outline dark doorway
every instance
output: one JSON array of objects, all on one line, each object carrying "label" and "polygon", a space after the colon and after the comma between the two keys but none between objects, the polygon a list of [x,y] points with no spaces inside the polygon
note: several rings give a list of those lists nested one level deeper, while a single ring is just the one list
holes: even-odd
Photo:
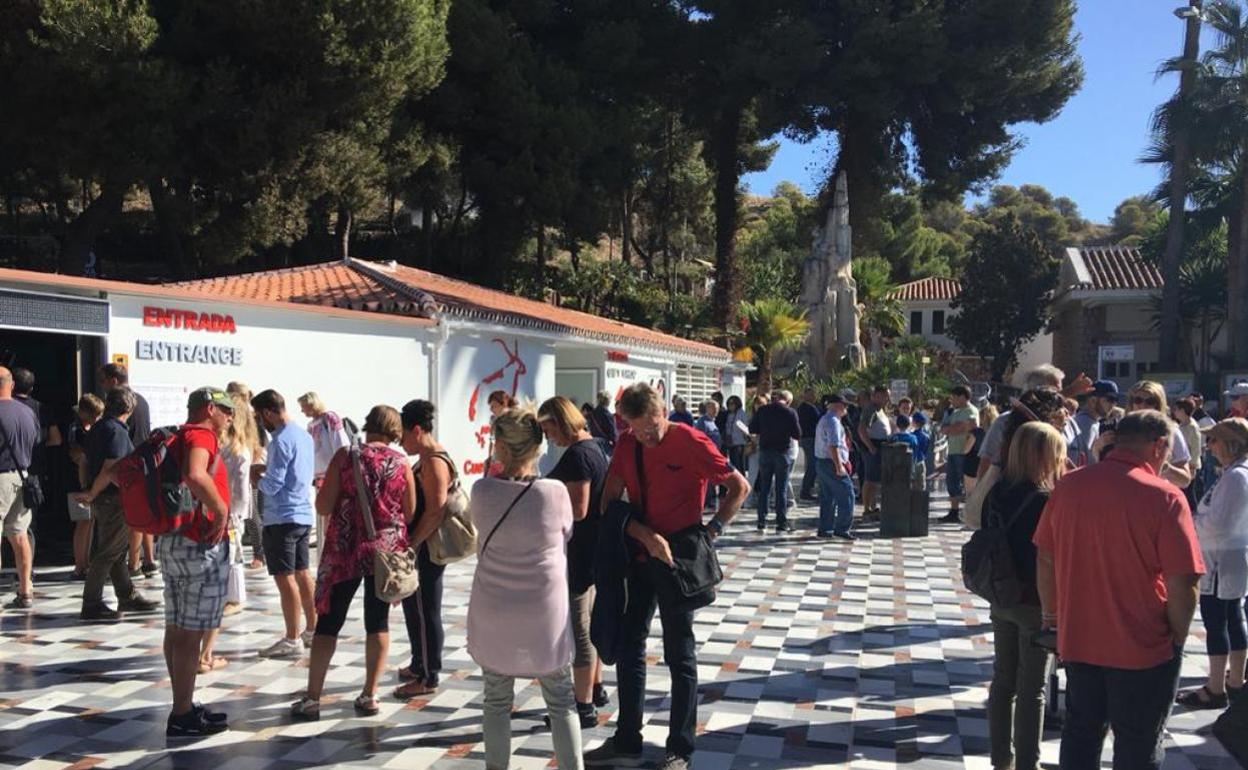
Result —
[{"label": "dark doorway", "polygon": [[[77,335],[0,329],[0,364],[10,368],[20,367],[31,370],[35,376],[34,398],[40,402],[45,424],[55,426],[61,437],[68,435],[68,427],[74,416],[73,408],[84,389],[94,389],[94,371],[99,359],[100,347],[97,338]],[[72,525],[68,518],[67,498],[76,469],[70,459],[63,439],[59,446],[46,446],[37,450],[35,468],[43,481],[46,503],[33,517],[31,529],[36,544],[35,563],[40,566],[56,566],[72,564]],[[6,542],[3,548],[3,563],[6,570],[14,567],[12,553]]]}]

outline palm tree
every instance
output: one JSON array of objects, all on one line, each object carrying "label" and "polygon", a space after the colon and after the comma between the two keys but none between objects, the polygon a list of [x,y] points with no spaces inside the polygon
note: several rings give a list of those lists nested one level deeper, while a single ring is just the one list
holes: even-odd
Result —
[{"label": "palm tree", "polygon": [[[1203,11],[1205,21],[1214,32],[1217,45],[1202,56],[1190,93],[1182,99],[1173,99],[1159,110],[1155,124],[1159,140],[1144,160],[1163,161],[1170,150],[1165,138],[1183,130],[1190,137],[1193,161],[1197,165],[1194,183],[1186,189],[1204,209],[1197,216],[1224,215],[1228,224],[1227,289],[1227,327],[1229,332],[1232,364],[1235,368],[1248,367],[1248,167],[1248,21],[1239,0],[1214,0]],[[1175,60],[1163,67],[1163,71],[1176,71],[1183,65]]]},{"label": "palm tree", "polygon": [[853,276],[856,284],[863,347],[869,351],[878,352],[885,337],[897,337],[905,332],[905,321],[901,301],[895,297],[896,286],[891,279],[891,263],[879,257],[870,257],[852,261]]},{"label": "palm tree", "polygon": [[759,370],[758,389],[759,393],[771,391],[773,358],[775,352],[801,347],[810,332],[810,323],[805,316],[805,311],[799,309],[792,303],[782,299],[768,298],[741,303],[742,331],[742,347],[734,353],[734,360],[746,362],[756,362]]}]

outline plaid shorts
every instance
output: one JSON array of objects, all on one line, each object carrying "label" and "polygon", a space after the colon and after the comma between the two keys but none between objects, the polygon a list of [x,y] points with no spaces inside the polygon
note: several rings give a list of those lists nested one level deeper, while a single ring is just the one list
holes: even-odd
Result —
[{"label": "plaid shorts", "polygon": [[181,535],[163,535],[158,540],[159,555],[164,582],[165,623],[187,630],[206,631],[220,627],[226,602],[230,567],[228,539],[214,545],[200,544]]}]

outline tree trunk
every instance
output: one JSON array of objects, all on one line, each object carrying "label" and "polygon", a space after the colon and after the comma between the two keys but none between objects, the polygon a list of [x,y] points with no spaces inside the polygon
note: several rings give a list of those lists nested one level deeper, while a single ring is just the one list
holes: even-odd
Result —
[{"label": "tree trunk", "polygon": [[756,392],[760,394],[766,394],[770,393],[772,386],[772,354],[770,350],[763,349],[759,358],[759,378]]},{"label": "tree trunk", "polygon": [[97,238],[111,220],[120,214],[126,188],[124,184],[105,182],[98,197],[91,201],[80,214],[69,223],[62,244],[59,266],[62,272],[74,275],[83,275],[91,251]]},{"label": "tree trunk", "polygon": [[1232,368],[1241,371],[1248,368],[1248,160],[1242,160],[1240,177],[1239,206],[1229,221],[1228,250],[1228,293],[1227,324]]},{"label": "tree trunk", "polygon": [[712,322],[717,329],[727,329],[737,314],[741,291],[735,240],[738,217],[737,195],[740,171],[739,148],[743,108],[740,104],[732,103],[725,106],[719,117],[713,136],[713,156],[716,174],[714,194],[716,243],[715,248],[715,285],[712,303]]},{"label": "tree trunk", "polygon": [[350,241],[353,222],[353,212],[344,204],[339,204],[334,230],[335,236],[336,258],[344,260],[350,256]]},{"label": "tree trunk", "polygon": [[569,244],[569,255],[571,266],[574,271],[579,272],[580,266],[579,253],[580,249],[580,245],[578,241],[574,240]]},{"label": "tree trunk", "polygon": [[537,252],[538,282],[543,292],[547,284],[547,237],[544,225],[540,224],[537,227]]},{"label": "tree trunk", "polygon": [[[1182,333],[1180,271],[1183,259],[1183,241],[1188,178],[1191,161],[1191,149],[1187,132],[1179,125],[1168,138],[1173,149],[1170,168],[1169,193],[1169,220],[1161,269],[1163,282],[1161,304],[1159,365],[1163,371],[1176,371],[1179,365],[1180,343]],[[1181,74],[1178,98],[1182,99],[1191,91],[1195,76],[1195,64],[1199,46],[1201,0],[1190,0],[1190,7],[1196,11],[1186,22],[1183,57],[1185,66]]]},{"label": "tree trunk", "polygon": [[876,217],[882,200],[889,187],[888,181],[892,173],[888,165],[892,163],[888,148],[887,129],[856,113],[848,115],[837,131],[840,144],[837,160],[824,192],[824,203],[830,207],[836,177],[841,170],[845,170],[849,204],[849,220],[852,236],[851,244],[854,255],[863,256],[876,252],[876,242],[879,238]]},{"label": "tree trunk", "polygon": [[183,231],[177,209],[178,204],[162,178],[155,176],[147,180],[147,186],[152,203],[163,261],[171,266],[174,276],[181,281],[194,277],[189,269],[181,236]]},{"label": "tree trunk", "polygon": [[631,251],[632,237],[632,227],[631,214],[629,202],[629,195],[626,190],[622,197],[621,220],[622,244],[621,259],[624,265],[631,265],[632,257]]}]

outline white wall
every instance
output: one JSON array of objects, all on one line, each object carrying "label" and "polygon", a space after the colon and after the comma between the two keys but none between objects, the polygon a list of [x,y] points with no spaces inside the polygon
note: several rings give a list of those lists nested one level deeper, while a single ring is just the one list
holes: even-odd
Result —
[{"label": "white wall", "polygon": [[623,389],[637,382],[645,382],[659,390],[666,404],[670,405],[670,400],[673,390],[674,363],[670,361],[643,358],[631,355],[628,362],[607,362],[605,369],[604,389],[612,395],[613,401],[618,398]]},{"label": "white wall", "polygon": [[490,442],[490,414],[487,401],[489,392],[503,390],[513,394],[519,403],[537,405],[555,394],[556,353],[553,344],[512,334],[479,334],[456,330],[451,336],[441,354],[437,431],[438,437],[457,464],[467,482],[482,475],[488,458]]},{"label": "white wall", "polygon": [[[1053,360],[1053,335],[1047,332],[1043,332],[1030,342],[1023,346],[1019,353],[1017,366],[1014,371],[1012,378],[1012,384],[1017,387],[1023,387],[1023,379],[1027,372],[1042,364],[1051,364]],[[1067,375],[1072,378],[1079,373],[1075,372]],[[1088,372],[1088,374],[1095,379],[1095,372]]]},{"label": "white wall", "polygon": [[[229,381],[244,381],[255,393],[272,387],[284,396],[293,415],[299,414],[295,399],[304,392],[317,391],[330,409],[361,423],[372,406],[383,403],[399,408],[410,399],[430,396],[430,347],[435,330],[413,324],[363,318],[358,320],[301,311],[110,294],[111,309],[111,331],[107,341],[108,356],[120,353],[128,355],[131,385],[151,402],[153,424],[185,421],[185,394],[204,384],[224,388]],[[148,306],[233,316],[237,330],[232,333],[143,325],[143,307]],[[144,347],[151,343],[176,343],[237,349],[240,363],[214,364],[137,358],[141,340]]]}]

